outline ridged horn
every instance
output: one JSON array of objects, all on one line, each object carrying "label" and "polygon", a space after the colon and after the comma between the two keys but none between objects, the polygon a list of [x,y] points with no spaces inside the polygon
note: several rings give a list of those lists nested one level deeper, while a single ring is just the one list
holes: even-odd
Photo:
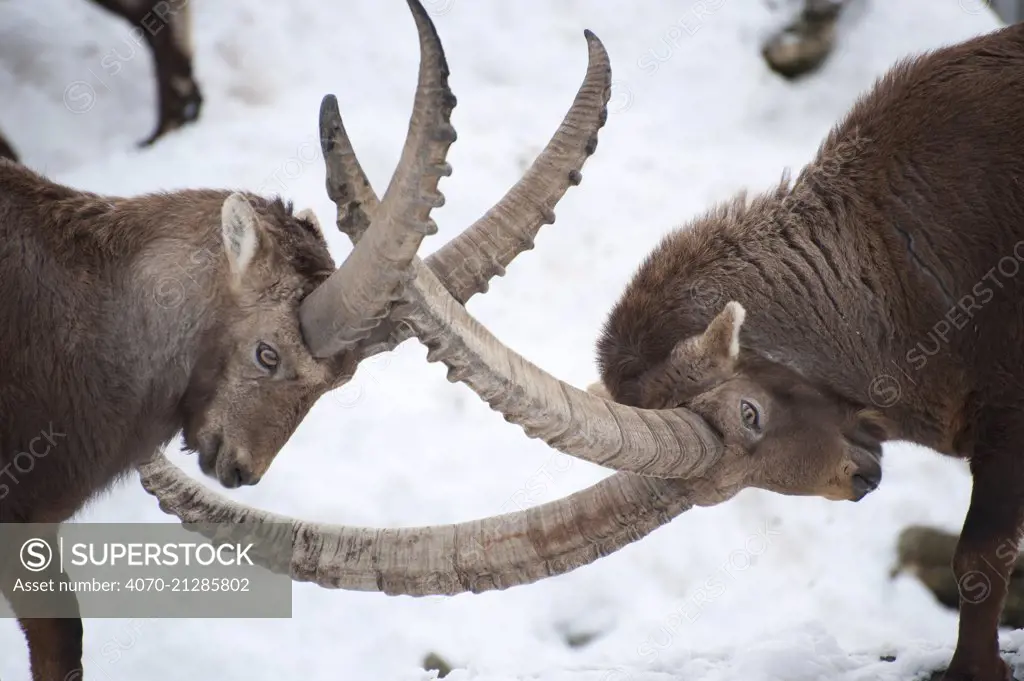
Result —
[{"label": "ridged horn", "polygon": [[[448,149],[457,137],[449,119],[456,102],[447,82],[449,73],[442,47],[432,22],[418,0],[408,0],[418,31],[421,56],[419,76],[407,137],[398,165],[384,196],[362,238],[340,267],[302,302],[299,313],[303,336],[310,351],[315,357],[327,357],[352,348],[369,334],[387,314],[389,303],[401,295],[402,286],[413,275],[409,267],[424,236],[435,233],[438,229],[429,215],[433,208],[443,205],[444,197],[436,188],[440,177],[450,175],[452,169],[445,161]],[[345,158],[334,153],[331,130],[338,108],[333,96],[326,96],[321,105],[321,139],[328,169],[328,193],[334,198],[344,194],[330,186],[332,168],[344,167]]]}]

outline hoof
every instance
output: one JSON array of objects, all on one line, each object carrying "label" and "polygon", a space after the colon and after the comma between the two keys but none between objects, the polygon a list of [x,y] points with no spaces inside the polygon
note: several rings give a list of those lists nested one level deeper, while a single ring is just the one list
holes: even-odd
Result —
[{"label": "hoof", "polygon": [[201,92],[193,81],[188,89],[188,94],[183,96],[175,94],[169,98],[169,102],[161,108],[160,120],[154,132],[137,144],[141,149],[152,145],[163,136],[199,119],[203,101]]},{"label": "hoof", "polygon": [[790,81],[813,72],[819,68],[831,52],[835,41],[835,27],[838,16],[838,10],[822,15],[805,14],[770,38],[762,48],[762,55],[771,69]]}]

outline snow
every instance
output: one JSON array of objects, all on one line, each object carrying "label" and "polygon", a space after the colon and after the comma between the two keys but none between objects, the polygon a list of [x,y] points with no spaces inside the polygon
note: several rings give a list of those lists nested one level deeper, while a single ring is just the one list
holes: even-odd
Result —
[{"label": "snow", "polygon": [[[435,677],[419,664],[433,650],[456,666],[450,681],[669,681],[921,679],[947,662],[956,639],[956,618],[910,577],[888,578],[897,534],[910,522],[958,530],[968,503],[971,482],[963,464],[913,445],[887,444],[882,487],[858,504],[786,497],[751,489],[719,507],[692,510],[639,542],[576,572],[503,592],[417,599],[296,586],[291,620],[86,620],[86,674],[92,680],[219,678],[421,680]],[[454,236],[500,197],[549,138],[575,93],[587,63],[583,28],[595,30],[611,54],[615,82],[608,120],[580,187],[570,190],[558,208],[558,218],[470,310],[507,344],[581,388],[595,379],[594,344],[601,322],[641,259],[668,230],[744,187],[759,191],[808,160],[831,125],[895,59],[997,28],[999,21],[973,0],[854,2],[841,23],[838,50],[820,73],[794,86],[771,74],[759,55],[759,42],[788,17],[756,2],[647,0],[640,12],[627,0],[498,3],[427,1],[444,44],[458,101],[452,120],[460,135],[448,156],[455,173],[440,184],[448,203],[433,212],[441,231],[424,243],[422,256]],[[6,2],[0,34],[0,127],[30,166],[77,188],[121,194],[207,185],[281,193],[331,226],[335,208],[326,195],[316,125],[320,98],[335,93],[367,174],[382,193],[404,142],[418,59],[413,22],[401,0],[194,2],[196,69],[206,99],[200,122],[144,150],[133,148],[156,124],[149,52],[128,42],[128,27],[85,1]],[[257,487],[227,493],[248,504],[309,519],[379,527],[455,522],[555,499],[593,483],[609,471],[555,454],[502,419],[465,387],[447,383],[442,366],[426,364],[424,347],[412,341],[363,365],[353,383],[319,401]],[[132,478],[87,508],[77,521],[172,522]],[[28,679],[27,652],[15,621],[0,621],[0,679]],[[328,240],[338,262],[349,252],[347,237],[329,230]],[[200,478],[196,463],[170,446],[175,461]],[[121,70],[110,76],[100,63],[113,49]],[[569,647],[566,635],[595,635],[587,646]],[[1003,648],[1020,647],[1024,633],[1005,633]]]}]

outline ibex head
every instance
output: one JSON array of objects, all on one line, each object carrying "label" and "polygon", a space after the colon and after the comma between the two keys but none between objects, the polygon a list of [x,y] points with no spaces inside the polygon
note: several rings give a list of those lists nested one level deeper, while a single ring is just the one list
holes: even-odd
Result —
[{"label": "ibex head", "polygon": [[[881,441],[886,437],[881,421],[871,412],[846,403],[824,387],[814,385],[796,371],[741,347],[742,326],[747,312],[737,301],[727,303],[702,333],[678,341],[666,359],[631,380],[624,380],[615,372],[605,372],[616,378],[606,390],[610,396],[646,409],[688,408],[700,415],[720,433],[726,452],[715,472],[716,482],[728,490],[755,487],[789,495],[819,496],[832,500],[859,500],[878,486],[881,476]],[[629,291],[612,313],[600,344],[605,362],[613,361],[614,349],[621,345],[617,331],[629,326]]]},{"label": "ibex head", "polygon": [[296,216],[280,202],[235,192],[222,200],[220,242],[227,265],[223,270],[223,304],[219,305],[218,320],[205,334],[181,407],[186,448],[198,452],[200,469],[229,488],[256,483],[320,395],[350,379],[358,363],[352,351],[342,351],[322,359],[314,357],[303,339],[298,317],[302,301],[336,270],[315,216],[306,210]]},{"label": "ibex head", "polygon": [[[456,133],[448,121],[456,102],[447,85],[448,68],[428,15],[418,7],[413,8],[423,53],[412,119],[398,169],[380,205],[361,206],[358,215],[373,209],[378,217],[365,240],[360,241],[336,271],[314,215],[306,210],[296,217],[279,215],[267,221],[240,193],[226,198],[222,210],[222,233],[229,264],[235,318],[228,321],[217,347],[231,346],[229,354],[212,353],[198,365],[189,406],[193,407],[185,429],[186,444],[200,452],[200,467],[229,487],[257,483],[318,397],[350,380],[364,352],[368,337],[388,315],[391,303],[398,297],[422,238],[438,230],[428,213],[444,201],[437,189],[438,180],[452,171],[444,160]],[[348,161],[343,149],[334,149],[336,139],[344,133],[335,98],[326,96],[320,110],[321,142],[328,160],[328,193],[339,206],[339,225],[358,189],[346,184],[344,175],[338,176]],[[357,241],[368,223],[349,231]]]}]

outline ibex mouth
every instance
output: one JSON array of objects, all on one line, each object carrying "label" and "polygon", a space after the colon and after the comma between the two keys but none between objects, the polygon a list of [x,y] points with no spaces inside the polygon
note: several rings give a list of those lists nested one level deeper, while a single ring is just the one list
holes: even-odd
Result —
[{"label": "ibex mouth", "polygon": [[218,434],[206,438],[199,451],[199,467],[204,474],[220,482],[222,486],[228,489],[234,489],[244,485],[254,485],[258,483],[261,477],[261,473],[257,473],[251,456],[246,450],[224,445],[223,435]]},{"label": "ibex mouth", "polygon": [[866,452],[865,460],[860,461],[857,469],[851,477],[851,484],[853,495],[852,501],[858,502],[877,488],[881,482],[882,472],[880,458]]},{"label": "ibex mouth", "polygon": [[258,472],[251,456],[247,451],[237,449],[230,452],[222,453],[217,462],[217,478],[225,488],[232,489],[245,485],[256,485],[261,479],[262,473]]},{"label": "ibex mouth", "polygon": [[859,473],[853,476],[852,485],[854,493],[853,501],[859,501],[877,488],[880,481],[879,479],[873,479]]},{"label": "ibex mouth", "polygon": [[204,439],[197,451],[199,455],[198,463],[201,471],[206,475],[212,477],[217,477],[215,472],[216,466],[221,450],[223,439],[219,433]]}]

